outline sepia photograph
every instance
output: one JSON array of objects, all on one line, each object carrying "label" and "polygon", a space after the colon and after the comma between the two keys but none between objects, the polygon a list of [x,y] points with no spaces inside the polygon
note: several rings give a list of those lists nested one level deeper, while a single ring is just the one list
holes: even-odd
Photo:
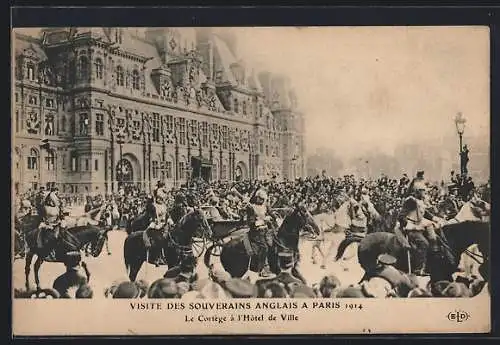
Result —
[{"label": "sepia photograph", "polygon": [[382,27],[60,27],[12,28],[11,167],[12,193],[12,271],[13,331],[15,335],[138,334],[230,334],[488,332],[491,328],[489,275],[491,190],[490,167],[490,40],[488,26]]}]

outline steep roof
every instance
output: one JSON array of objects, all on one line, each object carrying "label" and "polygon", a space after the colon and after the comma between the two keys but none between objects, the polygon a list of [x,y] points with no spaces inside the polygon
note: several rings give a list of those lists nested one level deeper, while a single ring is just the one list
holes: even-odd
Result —
[{"label": "steep roof", "polygon": [[23,34],[17,33],[15,35],[15,39],[14,43],[15,51],[16,56],[23,54],[27,50],[32,50],[36,56],[42,61],[47,60],[47,56],[45,52],[41,46],[41,44],[39,40],[29,36]]},{"label": "steep roof", "polygon": [[231,70],[231,65],[237,62],[236,58],[234,56],[229,49],[226,43],[216,35],[214,35],[214,44],[220,58],[220,61],[224,70],[225,75],[227,79],[230,83],[236,83],[235,78]]}]

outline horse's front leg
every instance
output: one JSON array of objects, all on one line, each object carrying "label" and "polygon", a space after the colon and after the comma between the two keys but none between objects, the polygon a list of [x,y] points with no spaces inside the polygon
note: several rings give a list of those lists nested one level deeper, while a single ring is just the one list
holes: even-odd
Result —
[{"label": "horse's front leg", "polygon": [[300,280],[306,285],[307,285],[306,279],[305,278],[301,273],[299,269],[300,266],[298,262],[297,265],[296,263],[292,269],[292,272],[291,272],[293,276],[294,276]]},{"label": "horse's front leg", "polygon": [[27,291],[31,290],[30,289],[29,277],[30,273],[31,265],[34,254],[30,251],[32,250],[28,250],[26,254],[25,261],[25,286]]},{"label": "horse's front leg", "polygon": [[40,286],[39,271],[41,266],[43,262],[44,261],[42,256],[37,256],[37,260],[35,261],[34,270],[35,278],[35,282],[37,290],[40,290]]}]

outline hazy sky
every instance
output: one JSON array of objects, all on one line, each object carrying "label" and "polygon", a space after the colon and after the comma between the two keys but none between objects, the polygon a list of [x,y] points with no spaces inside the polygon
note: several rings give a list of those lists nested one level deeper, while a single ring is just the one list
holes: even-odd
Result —
[{"label": "hazy sky", "polygon": [[424,141],[429,138],[456,135],[453,119],[458,111],[462,111],[467,120],[466,135],[484,135],[485,142],[489,142],[489,31],[484,27],[311,27],[291,28],[231,28],[237,35],[239,56],[257,69],[266,69],[288,75],[296,91],[301,109],[306,115],[307,139],[307,150],[312,151],[319,146],[335,147],[338,153],[347,158],[360,155],[369,148],[376,146],[388,154],[400,143]]},{"label": "hazy sky", "polygon": [[374,144],[389,154],[398,143],[415,142],[443,136],[457,135],[453,119],[458,111],[462,111],[467,120],[466,135],[483,135],[488,141],[489,125],[489,33],[487,29],[478,27],[412,27],[348,27],[326,28],[238,28],[238,49],[241,56],[258,67],[284,73],[290,77],[298,95],[300,106],[306,115],[308,150],[321,146],[331,146],[346,157],[360,154]]}]

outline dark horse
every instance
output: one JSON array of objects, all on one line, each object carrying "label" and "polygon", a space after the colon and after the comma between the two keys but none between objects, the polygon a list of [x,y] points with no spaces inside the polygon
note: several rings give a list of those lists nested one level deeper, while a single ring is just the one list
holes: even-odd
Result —
[{"label": "dark horse", "polygon": [[152,216],[155,208],[150,206],[152,205],[148,205],[143,212],[136,217],[132,219],[131,218],[127,224],[126,229],[127,234],[129,234],[140,231],[144,231],[148,226],[150,224],[150,220]]},{"label": "dark horse", "polygon": [[[192,254],[193,237],[195,233],[201,232],[205,238],[211,238],[212,232],[204,213],[201,209],[196,209],[181,218],[179,222],[169,231],[164,231],[163,240],[161,244],[168,267],[171,268],[179,264],[182,257]],[[152,258],[148,258],[148,252],[145,246],[143,235],[143,231],[137,231],[128,235],[124,243],[124,260],[130,281],[135,281],[138,273],[143,264],[146,260],[151,261]]]},{"label": "dark horse", "polygon": [[[458,267],[461,255],[472,245],[477,244],[479,250],[482,254],[482,262],[479,268],[480,273],[487,282],[489,278],[490,227],[489,223],[477,221],[467,221],[460,223],[456,223],[444,225],[441,229],[436,231],[438,235],[440,251],[434,254],[428,252],[428,258],[427,263],[430,275],[431,282],[435,282],[443,280],[452,281],[452,274],[458,271]],[[358,259],[359,263],[364,270],[368,271],[373,268],[378,256],[383,253],[387,253],[397,258],[397,268],[408,273],[408,256],[407,251],[408,245],[405,238],[401,234],[385,232],[376,232],[367,235],[363,239],[355,237],[349,239],[350,243],[359,243],[358,250]],[[343,246],[343,248],[339,248],[336,258],[342,257],[343,253],[341,249],[345,250],[348,246]]]},{"label": "dark horse", "polygon": [[[79,251],[90,242],[92,250],[92,254],[95,258],[100,254],[107,238],[107,230],[94,226],[89,225],[71,228],[61,231],[58,240],[53,244],[52,235],[40,234],[41,230],[37,228],[31,231],[26,234],[26,241],[28,248],[25,261],[25,269],[26,289],[30,291],[29,277],[32,259],[34,255],[38,255],[34,266],[35,274],[35,281],[38,289],[40,289],[39,270],[44,261],[53,262],[63,262],[66,253],[73,251]],[[38,236],[42,235],[42,247],[38,246]],[[51,258],[50,253],[55,248],[55,258]]]},{"label": "dark horse", "polygon": [[[306,229],[315,235],[319,235],[320,231],[319,227],[314,220],[310,212],[303,205],[299,205],[289,211],[285,217],[274,238],[273,244],[269,249],[269,263],[270,269],[274,274],[279,274],[278,259],[278,253],[283,252],[293,252],[296,259],[292,274],[303,281],[305,280],[298,270],[299,259],[299,248],[298,248],[300,233],[301,229]],[[242,277],[249,270],[253,272],[261,272],[264,263],[259,260],[258,250],[257,246],[251,244],[248,239],[248,233],[244,235],[234,238],[223,245],[220,257],[220,261],[225,270],[233,277]],[[205,265],[210,268],[210,252],[208,249],[205,258]]]},{"label": "dark horse", "polygon": [[16,217],[14,226],[15,234],[15,242],[14,253],[16,257],[21,258],[25,257],[26,247],[26,243],[25,239],[28,232],[39,227],[42,217],[38,215],[27,214],[27,215],[18,218]]}]

